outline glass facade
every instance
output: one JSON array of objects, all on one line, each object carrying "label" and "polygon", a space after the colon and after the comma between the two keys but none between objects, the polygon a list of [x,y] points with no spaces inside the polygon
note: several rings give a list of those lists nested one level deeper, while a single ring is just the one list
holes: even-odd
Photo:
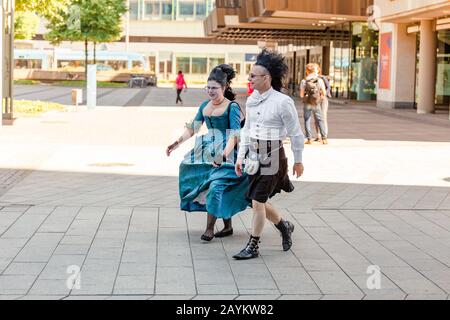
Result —
[{"label": "glass facade", "polygon": [[376,100],[377,65],[378,57],[378,32],[370,29],[367,23],[352,23],[352,49],[350,83],[350,98],[358,100]]},{"label": "glass facade", "polygon": [[437,32],[438,45],[437,54],[436,95],[436,108],[439,109],[448,110],[450,103],[450,30],[441,30]]},{"label": "glass facade", "polygon": [[207,58],[199,57],[193,57],[192,60],[192,73],[195,74],[206,74],[207,72]]},{"label": "glass facade", "polygon": [[351,51],[350,46],[351,36],[350,32],[351,28],[351,23],[342,23],[331,28],[335,38],[330,43],[330,66],[329,68],[330,84],[332,88],[332,95],[336,98],[349,98],[349,87],[350,61]]},{"label": "glass facade", "polygon": [[176,66],[177,72],[180,71],[181,71],[186,74],[190,73],[190,57],[177,57],[176,60]]},{"label": "glass facade", "polygon": [[201,20],[205,19],[215,6],[215,0],[130,0],[130,20],[179,20],[181,21],[186,20]]},{"label": "glass facade", "polygon": [[368,23],[356,22],[347,22],[331,26],[328,31],[331,35],[331,39],[327,41],[322,41],[322,47],[289,42],[281,46],[289,66],[290,73],[286,83],[292,95],[298,95],[301,80],[305,78],[305,68],[308,63],[317,63],[322,69],[323,74],[329,77],[333,97],[360,100],[376,100],[377,67],[378,49],[378,32],[369,28]]}]

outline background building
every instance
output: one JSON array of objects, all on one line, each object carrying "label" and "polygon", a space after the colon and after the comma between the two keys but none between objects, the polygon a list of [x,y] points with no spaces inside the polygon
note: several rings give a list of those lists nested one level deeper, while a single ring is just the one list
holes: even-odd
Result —
[{"label": "background building", "polygon": [[[214,37],[206,36],[203,21],[214,8],[216,2],[212,0],[129,0],[129,13],[124,19],[124,37],[118,42],[98,45],[98,56],[108,56],[101,52],[118,53],[112,56],[125,55],[133,55],[133,57],[120,60],[106,59],[98,59],[98,63],[110,66],[117,70],[135,68],[141,68],[157,74],[159,83],[169,80],[174,80],[178,70],[182,70],[190,83],[203,82],[213,66],[223,63],[229,63],[236,69],[238,76],[237,82],[246,82],[246,73],[250,68],[259,49],[255,41],[235,40],[219,40]],[[16,68],[22,68],[30,65],[54,69],[64,67],[84,67],[84,59],[78,60],[70,60],[66,59],[61,63],[60,56],[68,57],[68,50],[72,50],[75,56],[84,49],[83,43],[76,43],[64,42],[56,48],[42,38],[46,32],[45,22],[41,21],[39,32],[33,41],[25,42],[16,42],[16,47],[27,51],[16,52],[16,59],[21,60],[16,62]],[[30,61],[23,57],[39,57],[47,56],[47,62]],[[143,56],[144,62],[140,63],[136,55]]]},{"label": "background building", "polygon": [[407,0],[376,0],[375,4],[378,9],[377,21],[380,28],[380,49],[381,53],[380,62],[378,98],[377,105],[381,107],[396,108],[417,108],[417,113],[431,113],[437,110],[449,110],[450,94],[450,1],[446,0],[420,0],[415,1]]},{"label": "background building", "polygon": [[376,100],[376,88],[378,49],[378,33],[367,22],[373,0],[326,0],[304,1],[286,1],[266,0],[264,1],[217,1],[216,6],[205,22],[205,27],[208,35],[213,36],[220,40],[250,40],[257,41],[261,46],[274,47],[285,54],[288,58],[290,73],[286,85],[290,88],[291,94],[297,95],[300,82],[304,77],[305,67],[308,62],[316,62],[321,66],[323,74],[330,76],[333,95],[337,98],[364,100]]}]

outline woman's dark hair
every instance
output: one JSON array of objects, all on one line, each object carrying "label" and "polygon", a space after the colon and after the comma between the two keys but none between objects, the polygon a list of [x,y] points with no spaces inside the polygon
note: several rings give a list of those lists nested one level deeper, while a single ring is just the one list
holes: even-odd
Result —
[{"label": "woman's dark hair", "polygon": [[282,87],[283,87],[282,82],[283,78],[287,75],[288,71],[288,66],[285,61],[285,58],[281,54],[263,49],[263,51],[258,54],[255,65],[263,66],[269,72],[272,79],[271,84],[274,90],[281,91]]},{"label": "woman's dark hair", "polygon": [[178,72],[179,75],[183,73],[182,72],[181,70],[179,71]]},{"label": "woman's dark hair", "polygon": [[232,67],[227,64],[222,64],[213,68],[208,78],[208,81],[215,81],[220,84],[224,89],[225,87],[224,95],[228,100],[234,101],[236,96],[231,87],[231,81],[236,77],[236,73]]}]

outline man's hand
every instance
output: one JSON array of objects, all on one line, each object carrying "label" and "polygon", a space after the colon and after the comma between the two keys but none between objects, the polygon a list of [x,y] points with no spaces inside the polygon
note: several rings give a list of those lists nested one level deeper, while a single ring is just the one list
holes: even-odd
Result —
[{"label": "man's hand", "polygon": [[295,163],[293,166],[293,175],[296,175],[297,178],[301,176],[303,174],[304,168],[302,163]]},{"label": "man's hand", "polygon": [[236,162],[235,166],[235,170],[236,174],[238,177],[242,176],[243,159],[242,161],[242,159],[238,159]]}]

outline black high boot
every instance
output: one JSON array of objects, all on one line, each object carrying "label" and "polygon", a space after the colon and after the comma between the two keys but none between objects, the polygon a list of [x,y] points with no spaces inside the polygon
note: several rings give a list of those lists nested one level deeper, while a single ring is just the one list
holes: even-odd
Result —
[{"label": "black high boot", "polygon": [[292,242],[291,235],[294,230],[294,225],[290,222],[286,220],[281,219],[281,221],[277,224],[274,226],[280,231],[282,238],[282,243],[283,249],[284,251],[288,251],[291,247],[292,246]]},{"label": "black high boot", "polygon": [[241,260],[255,258],[259,256],[259,250],[258,252],[259,247],[258,245],[260,237],[258,237],[250,236],[249,242],[248,243],[244,249],[242,250],[237,254],[232,257],[238,260]]}]

